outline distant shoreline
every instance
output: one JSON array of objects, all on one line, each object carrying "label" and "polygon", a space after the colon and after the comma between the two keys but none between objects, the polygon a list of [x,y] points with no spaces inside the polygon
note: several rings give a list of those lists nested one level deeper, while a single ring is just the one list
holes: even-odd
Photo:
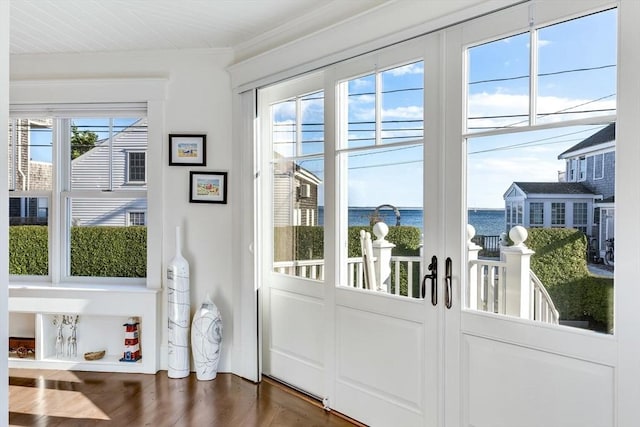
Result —
[{"label": "distant shoreline", "polygon": [[[496,208],[486,207],[478,208],[470,207],[466,209],[469,211],[504,211],[505,209],[504,207],[500,208]],[[378,206],[349,206],[348,209],[367,210],[375,210]],[[423,210],[423,207],[404,207],[398,206],[397,209],[400,210]],[[318,207],[324,209],[324,206],[320,206]],[[387,210],[388,208],[386,206],[383,209]]]}]

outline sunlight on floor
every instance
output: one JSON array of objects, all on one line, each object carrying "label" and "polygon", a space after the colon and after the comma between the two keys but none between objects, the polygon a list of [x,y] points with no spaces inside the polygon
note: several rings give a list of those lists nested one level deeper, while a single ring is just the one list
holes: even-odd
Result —
[{"label": "sunlight on floor", "polygon": [[82,380],[77,377],[74,372],[70,371],[51,371],[46,373],[48,374],[44,375],[42,370],[36,370],[20,368],[20,369],[13,368],[9,370],[9,376],[11,377],[28,378],[36,380],[48,380],[63,381],[73,383],[82,383]]},{"label": "sunlight on floor", "polygon": [[[76,418],[102,420],[109,420],[111,419],[88,398],[80,392],[74,391],[46,389],[16,386],[9,386],[9,404],[12,412],[67,418]],[[12,398],[12,390],[16,396],[18,388],[20,391],[20,399]]]}]

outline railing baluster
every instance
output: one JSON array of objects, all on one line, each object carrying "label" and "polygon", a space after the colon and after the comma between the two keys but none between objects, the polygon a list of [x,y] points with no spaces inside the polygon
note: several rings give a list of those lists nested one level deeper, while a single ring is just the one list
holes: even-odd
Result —
[{"label": "railing baluster", "polygon": [[477,307],[482,311],[486,311],[486,306],[484,303],[484,299],[485,295],[484,290],[484,276],[485,266],[479,265],[477,269],[477,276],[476,280],[477,286],[477,297],[478,295]]},{"label": "railing baluster", "polygon": [[414,297],[413,296],[413,262],[408,260],[407,265],[407,269],[408,273],[407,280],[407,296],[410,298]]},{"label": "railing baluster", "polygon": [[487,310],[491,313],[497,313],[496,300],[497,294],[496,296],[496,291],[497,291],[495,282],[494,277],[494,269],[489,266],[487,273]]}]

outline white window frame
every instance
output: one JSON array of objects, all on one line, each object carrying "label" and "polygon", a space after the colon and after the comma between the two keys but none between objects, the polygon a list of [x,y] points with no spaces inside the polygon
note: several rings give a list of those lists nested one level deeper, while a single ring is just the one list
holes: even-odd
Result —
[{"label": "white window frame", "polygon": [[[146,225],[146,211],[142,210],[130,210],[126,211],[126,220],[127,226],[128,226]],[[131,220],[131,215],[134,214],[142,214],[144,219],[143,224],[133,224]]]},{"label": "white window frame", "polygon": [[578,169],[577,167],[578,174],[577,179],[578,183],[586,180],[587,172],[587,158],[584,156],[582,156],[577,159]]},{"label": "white window frame", "polygon": [[[147,160],[146,151],[142,150],[126,150],[126,183],[136,185],[142,185],[147,183]],[[131,154],[144,154],[144,178],[141,180],[133,180],[131,177]]]},{"label": "white window frame", "polygon": [[[594,167],[593,170],[593,179],[596,180],[604,179],[605,173],[605,163],[604,161],[605,153],[598,153],[593,156]],[[596,175],[597,168],[596,166],[599,162],[601,166],[600,169],[600,175]]]},{"label": "white window frame", "polygon": [[[166,80],[153,78],[127,79],[75,80],[29,81],[11,82],[11,94],[10,117],[29,116],[36,105],[42,111],[41,116],[51,116],[52,107],[62,104],[70,117],[95,117],[97,109],[104,112],[107,105],[110,117],[132,116],[127,107],[145,105],[148,130],[147,164],[160,163],[162,157],[163,137],[162,131]],[[70,277],[63,272],[61,268],[64,264],[62,247],[65,243],[59,226],[50,227],[51,238],[50,253],[50,277],[39,282],[19,277],[11,276],[9,284],[33,281],[35,285],[92,287],[102,284],[110,284],[115,291],[119,286],[145,287],[152,289],[160,289],[162,285],[162,216],[152,214],[161,211],[162,201],[162,188],[158,185],[152,185],[146,189],[147,207],[147,278],[110,278]],[[66,213],[66,205],[69,194],[59,193],[61,197],[52,197],[50,207],[50,224],[60,224]],[[147,168],[147,181],[158,183],[162,181],[162,168]],[[58,172],[55,176],[64,176]]]},{"label": "white window frame", "polygon": [[[530,202],[529,205],[529,226],[533,228],[534,227],[538,228],[539,227],[544,227],[544,202]],[[534,214],[533,216],[533,211],[534,205],[537,209],[537,207],[541,207],[540,214],[540,222],[533,222]]]},{"label": "white window frame", "polygon": [[[573,202],[572,207],[572,215],[573,221],[572,219],[573,225],[572,223],[573,228],[580,229],[586,233],[588,230],[589,220],[588,215],[589,217],[589,206],[587,202]],[[579,218],[576,214],[578,210],[577,209],[578,206],[584,206],[584,222],[576,222]]]},{"label": "white window frame", "polygon": [[577,180],[577,159],[570,159],[568,160],[567,160],[569,172],[569,175],[567,181],[570,182],[576,182]]},{"label": "white window frame", "polygon": [[[551,202],[551,212],[550,219],[552,228],[564,228],[566,225],[566,202]],[[557,221],[559,218],[558,213],[555,209],[561,208],[562,212],[562,221],[561,223]]]}]

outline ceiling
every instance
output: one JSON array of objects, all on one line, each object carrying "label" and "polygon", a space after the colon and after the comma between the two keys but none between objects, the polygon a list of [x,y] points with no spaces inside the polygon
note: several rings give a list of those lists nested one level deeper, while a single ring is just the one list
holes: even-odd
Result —
[{"label": "ceiling", "polygon": [[229,48],[240,49],[263,44],[268,40],[283,43],[356,15],[390,0],[10,0],[10,54],[68,53],[176,49]]}]

